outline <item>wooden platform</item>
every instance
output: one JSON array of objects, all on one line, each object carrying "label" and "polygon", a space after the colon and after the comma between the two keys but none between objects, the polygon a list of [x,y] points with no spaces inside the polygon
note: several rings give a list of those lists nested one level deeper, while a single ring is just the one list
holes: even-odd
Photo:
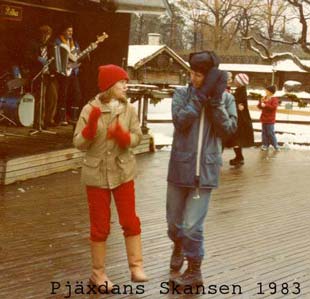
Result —
[{"label": "wooden platform", "polygon": [[[75,169],[80,167],[84,153],[72,147],[72,127],[67,127],[59,127],[53,130],[58,134],[53,135],[45,133],[39,133],[35,135],[29,135],[30,130],[25,128],[8,128],[0,134],[0,141],[1,145],[0,152],[0,185],[6,185],[16,182],[64,171],[71,169]],[[151,139],[151,135],[144,135],[141,144],[133,150],[136,154],[150,152]]]},{"label": "wooden platform", "polygon": [[[205,237],[206,255],[202,268],[205,285],[229,286],[230,290],[228,294],[204,294],[196,295],[160,294],[161,284],[169,279],[168,267],[171,251],[171,243],[167,237],[165,214],[166,178],[169,152],[159,152],[138,156],[139,175],[136,181],[137,211],[141,220],[145,268],[151,280],[144,285],[144,293],[136,294],[137,284],[133,284],[133,294],[105,295],[73,295],[69,298],[85,299],[90,298],[176,299],[181,298],[230,298],[251,299],[310,298],[310,223],[309,219],[310,203],[309,199],[310,189],[310,153],[305,151],[262,152],[257,149],[244,150],[245,164],[242,168],[230,168],[227,161],[233,157],[232,151],[225,149],[220,188],[213,192],[205,227]],[[1,298],[9,299],[22,298],[40,299],[44,298],[53,299],[68,298],[68,284],[74,289],[75,284],[82,284],[87,292],[87,284],[91,268],[89,245],[89,222],[85,192],[80,184],[80,171],[68,171],[2,187],[0,194],[0,288]],[[106,267],[112,281],[122,287],[131,283],[127,263],[123,238],[114,205],[112,203],[111,235],[108,240]],[[232,284],[242,286],[242,295],[232,295]],[[52,294],[52,282],[59,283],[59,288]],[[289,294],[285,295],[281,292],[285,292],[287,282]],[[299,294],[292,294],[297,291],[298,283],[301,289]],[[274,285],[278,285],[276,293],[272,294]],[[263,294],[258,294],[261,285]]]}]

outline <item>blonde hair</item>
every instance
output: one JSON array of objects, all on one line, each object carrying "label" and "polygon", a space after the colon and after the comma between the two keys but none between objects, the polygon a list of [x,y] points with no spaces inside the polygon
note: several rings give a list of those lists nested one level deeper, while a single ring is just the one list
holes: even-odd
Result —
[{"label": "blonde hair", "polygon": [[101,101],[101,102],[105,103],[103,102],[108,102],[113,96],[113,92],[111,86],[110,88],[104,91],[99,94],[99,98]]},{"label": "blonde hair", "polygon": [[[103,103],[109,102],[113,97],[114,95],[113,91],[113,87],[114,85],[112,86],[108,89],[100,93],[99,96],[100,101]],[[123,97],[125,98],[119,98],[120,101],[126,102],[127,98],[128,97]]]},{"label": "blonde hair", "polygon": [[52,33],[52,28],[50,26],[46,25],[43,25],[39,27],[39,32],[42,34],[46,34],[51,35]]}]

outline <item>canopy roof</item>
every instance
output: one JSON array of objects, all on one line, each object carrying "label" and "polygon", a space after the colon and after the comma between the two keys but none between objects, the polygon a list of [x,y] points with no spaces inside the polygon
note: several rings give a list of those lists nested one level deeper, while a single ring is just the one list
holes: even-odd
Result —
[{"label": "canopy roof", "polygon": [[[116,11],[114,12],[125,13],[134,13],[155,14],[167,14],[171,17],[171,12],[169,4],[167,0],[113,0],[116,6]],[[98,0],[88,0],[90,1],[99,3],[102,1]]]}]

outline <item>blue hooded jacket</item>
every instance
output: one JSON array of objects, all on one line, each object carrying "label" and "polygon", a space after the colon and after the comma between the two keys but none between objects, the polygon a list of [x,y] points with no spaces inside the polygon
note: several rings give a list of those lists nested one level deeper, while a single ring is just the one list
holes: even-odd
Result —
[{"label": "blue hooded jacket", "polygon": [[[231,94],[224,92],[220,99],[211,100],[204,104],[200,101],[197,95],[197,91],[192,85],[187,86],[176,89],[173,97],[172,106],[172,113],[173,123],[175,128],[174,132],[172,148],[168,171],[168,182],[172,183],[179,186],[198,188],[213,188],[218,186],[219,174],[222,163],[222,148],[221,139],[231,135],[237,130],[237,114],[235,109],[227,109],[226,104],[229,102],[234,104]],[[200,156],[200,171],[198,178],[196,174],[198,150],[198,139],[200,124],[201,110],[205,113],[202,137],[202,146]],[[221,84],[221,80],[227,80],[224,73],[215,86],[215,94],[219,93],[218,88]],[[202,110],[203,105],[205,109]]]}]

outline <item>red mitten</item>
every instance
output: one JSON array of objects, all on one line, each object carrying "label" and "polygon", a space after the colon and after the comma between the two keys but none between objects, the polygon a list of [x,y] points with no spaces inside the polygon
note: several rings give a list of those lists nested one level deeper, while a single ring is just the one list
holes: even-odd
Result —
[{"label": "red mitten", "polygon": [[88,122],[84,129],[82,130],[82,134],[84,138],[90,140],[94,139],[95,136],[97,131],[97,126],[98,120],[101,115],[101,112],[99,108],[94,106],[89,115]]},{"label": "red mitten", "polygon": [[120,147],[125,148],[129,145],[131,140],[130,135],[130,133],[123,128],[119,123],[118,120],[115,126],[111,126],[108,128],[107,137],[108,139],[112,139],[113,137]]}]

